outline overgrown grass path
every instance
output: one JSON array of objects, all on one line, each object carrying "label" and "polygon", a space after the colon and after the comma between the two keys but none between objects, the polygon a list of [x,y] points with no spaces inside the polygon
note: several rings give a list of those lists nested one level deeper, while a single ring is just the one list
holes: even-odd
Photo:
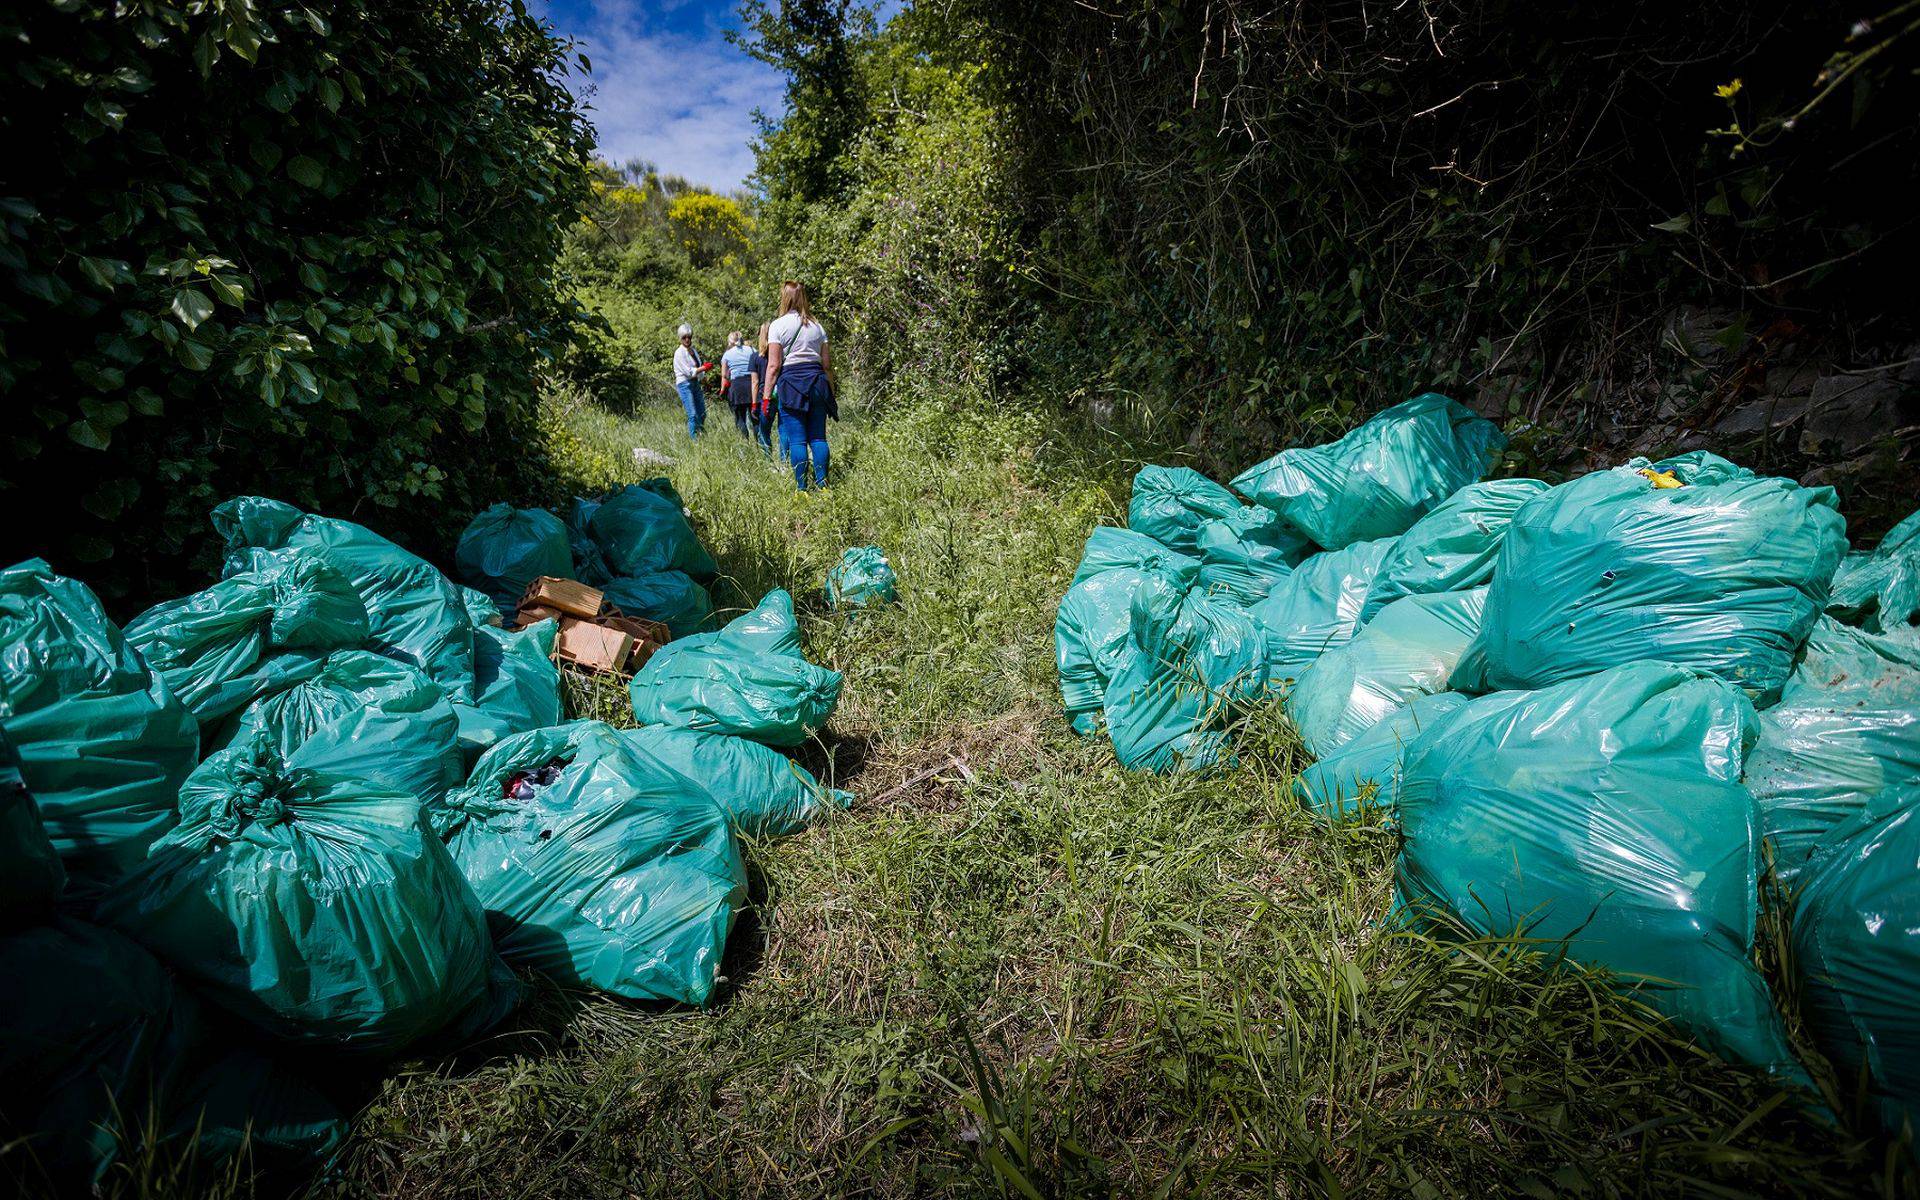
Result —
[{"label": "overgrown grass path", "polygon": [[[751,847],[755,903],[731,941],[721,997],[708,1012],[650,1011],[551,990],[484,1054],[400,1076],[363,1118],[342,1188],[391,1196],[870,1195],[1303,1195],[1864,1194],[1900,1189],[1880,1151],[1831,1131],[1756,1079],[1670,1039],[1584,974],[1536,970],[1521,946],[1476,944],[1449,950],[1386,932],[1394,841],[1390,829],[1319,827],[1290,799],[1293,743],[1277,722],[1250,730],[1238,770],[1165,780],[1119,772],[1104,744],[1076,741],[1058,714],[1050,641],[1053,612],[1092,524],[1122,519],[1130,462],[1064,441],[1029,415],[959,416],[928,406],[834,427],[835,486],[805,497],[719,419],[695,447],[675,412],[621,420],[584,405],[562,412],[585,483],[641,478],[636,445],[675,456],[670,473],[726,574],[715,600],[735,609],[782,585],[801,601],[810,655],[847,673],[843,705],[810,762],[861,797],[850,812],[777,844]],[[825,570],[849,544],[882,545],[901,574],[902,604],[849,617],[826,612],[818,591]],[[631,722],[618,692],[576,694],[575,712]]]}]

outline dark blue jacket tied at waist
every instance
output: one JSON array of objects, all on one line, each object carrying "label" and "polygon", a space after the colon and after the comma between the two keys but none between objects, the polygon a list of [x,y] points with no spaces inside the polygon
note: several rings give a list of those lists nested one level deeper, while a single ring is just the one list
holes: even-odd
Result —
[{"label": "dark blue jacket tied at waist", "polygon": [[818,363],[805,362],[781,367],[776,387],[777,399],[782,410],[798,414],[809,412],[816,405],[821,406],[829,417],[838,420],[837,400],[826,372]]}]

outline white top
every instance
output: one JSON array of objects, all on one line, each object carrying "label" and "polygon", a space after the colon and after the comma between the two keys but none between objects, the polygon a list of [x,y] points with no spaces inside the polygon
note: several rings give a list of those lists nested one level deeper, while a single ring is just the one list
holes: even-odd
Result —
[{"label": "white top", "polygon": [[783,349],[782,364],[821,363],[821,352],[827,341],[827,336],[818,321],[809,321],[803,325],[798,312],[790,312],[771,323],[768,340],[779,343]]},{"label": "white top", "polygon": [[676,385],[694,379],[698,373],[700,360],[684,343],[676,348],[674,356],[674,380]]}]

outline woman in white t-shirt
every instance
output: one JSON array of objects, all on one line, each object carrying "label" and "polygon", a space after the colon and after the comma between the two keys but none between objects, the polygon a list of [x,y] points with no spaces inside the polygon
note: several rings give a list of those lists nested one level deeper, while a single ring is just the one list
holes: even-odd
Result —
[{"label": "woman in white t-shirt", "polygon": [[809,488],[809,458],[811,462],[814,486],[824,487],[828,480],[829,447],[826,438],[826,419],[838,417],[831,352],[824,329],[811,313],[808,294],[802,283],[787,279],[782,285],[776,318],[769,327],[768,361],[764,393],[778,402],[781,442],[787,453],[799,488],[804,491]]},{"label": "woman in white t-shirt", "polygon": [[679,344],[673,356],[674,382],[687,417],[690,438],[697,439],[703,428],[706,411],[704,393],[699,376],[705,364],[692,346],[693,329],[689,324],[683,323],[678,328]]}]

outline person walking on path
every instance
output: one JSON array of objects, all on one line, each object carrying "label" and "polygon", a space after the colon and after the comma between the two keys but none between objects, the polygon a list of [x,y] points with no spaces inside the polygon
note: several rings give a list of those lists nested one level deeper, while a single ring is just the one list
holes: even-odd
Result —
[{"label": "person walking on path", "polygon": [[771,433],[776,414],[776,407],[770,393],[763,385],[766,373],[769,324],[764,322],[760,327],[750,361],[750,372],[754,385],[754,427],[758,443],[763,452],[770,456],[772,452]]},{"label": "person walking on path", "polygon": [[699,376],[705,365],[692,344],[693,328],[684,322],[678,328],[679,344],[673,357],[675,385],[686,413],[690,439],[697,439],[703,428],[706,414],[705,396]]},{"label": "person walking on path", "polygon": [[752,367],[753,351],[746,345],[743,333],[737,330],[730,333],[728,339],[729,348],[722,356],[722,372],[724,395],[733,413],[737,431],[744,437],[751,437],[750,416],[754,406],[759,384],[753,377]]},{"label": "person walking on path", "polygon": [[828,481],[829,449],[826,437],[826,419],[838,417],[831,353],[823,327],[812,316],[805,286],[789,279],[782,284],[776,319],[770,324],[766,392],[778,403],[780,435],[799,488],[807,491],[810,455],[814,486],[825,487]]}]

